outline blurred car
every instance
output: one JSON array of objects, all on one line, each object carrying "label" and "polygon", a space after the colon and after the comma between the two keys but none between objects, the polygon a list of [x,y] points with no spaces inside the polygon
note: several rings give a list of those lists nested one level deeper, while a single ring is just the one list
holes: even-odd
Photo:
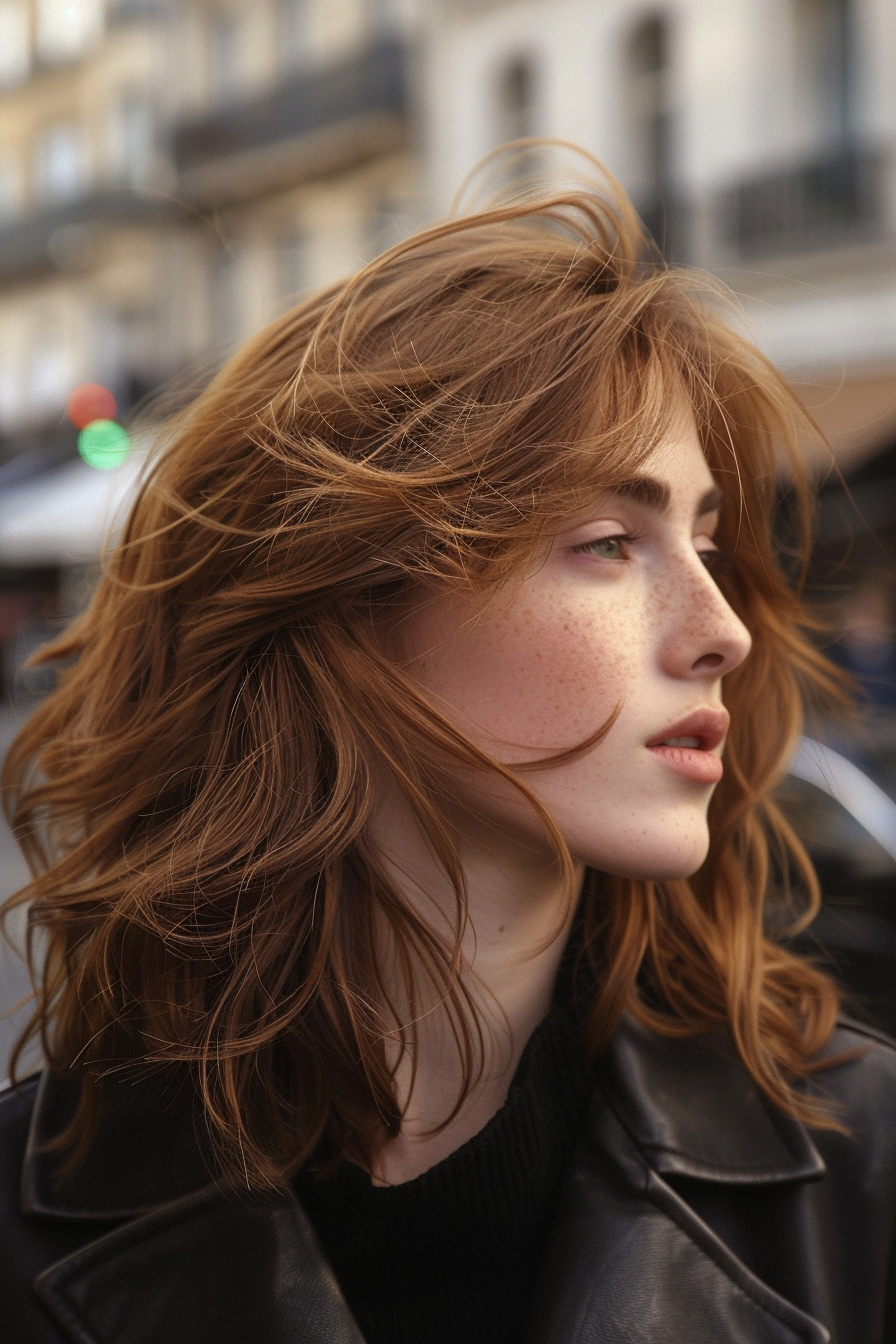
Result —
[{"label": "blurred car", "polygon": [[804,737],[776,798],[812,856],[822,890],[822,908],[813,923],[795,941],[798,950],[809,953],[835,976],[846,992],[848,1010],[896,1036],[896,712],[880,710],[864,718],[861,728],[847,737],[842,730],[819,731],[816,738]]}]

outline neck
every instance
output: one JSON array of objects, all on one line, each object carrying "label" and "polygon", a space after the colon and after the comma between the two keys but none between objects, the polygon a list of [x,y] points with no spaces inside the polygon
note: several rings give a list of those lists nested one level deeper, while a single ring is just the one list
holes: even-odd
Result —
[{"label": "neck", "polygon": [[[373,1176],[382,1183],[392,1184],[411,1179],[453,1152],[476,1133],[500,1110],[526,1042],[549,1010],[556,977],[575,911],[582,873],[577,869],[572,885],[548,845],[523,845],[468,824],[459,826],[458,849],[467,892],[468,917],[463,936],[460,982],[483,1028],[482,1075],[446,1128],[431,1133],[454,1109],[462,1087],[463,1065],[452,1033],[451,1018],[432,987],[421,985],[413,1048],[398,1064],[395,1080],[404,1117],[400,1134],[385,1145]],[[392,881],[419,917],[437,932],[453,942],[458,896],[405,804],[389,791],[376,816],[373,838]]]}]

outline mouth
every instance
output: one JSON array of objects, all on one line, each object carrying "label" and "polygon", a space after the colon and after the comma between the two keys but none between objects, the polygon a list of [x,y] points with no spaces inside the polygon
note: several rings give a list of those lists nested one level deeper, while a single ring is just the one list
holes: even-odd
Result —
[{"label": "mouth", "polygon": [[723,766],[718,750],[724,741],[730,719],[727,711],[721,706],[700,708],[673,724],[649,740],[645,745],[662,764],[677,774],[696,783],[715,784],[722,778]]}]

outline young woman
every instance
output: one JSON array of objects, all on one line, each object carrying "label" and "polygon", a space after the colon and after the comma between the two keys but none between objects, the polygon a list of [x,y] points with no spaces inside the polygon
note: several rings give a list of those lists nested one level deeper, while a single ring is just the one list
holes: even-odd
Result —
[{"label": "young woman", "polygon": [[794,750],[803,699],[837,695],[837,677],[811,647],[769,525],[782,461],[806,501],[794,439],[801,414],[778,375],[726,325],[713,287],[652,257],[629,204],[610,187],[508,201],[426,231],[279,319],[241,350],[177,421],[157,454],[88,612],[43,655],[61,666],[59,686],[21,732],[6,766],[8,808],[36,874],[26,890],[40,972],[35,1019],[47,1067],[0,1100],[0,1335],[11,1344],[520,1344],[795,1344],[883,1344],[896,1338],[896,1051],[871,1031],[838,1025],[834,985],[775,940],[814,912],[817,894],[808,861],[768,796]]}]

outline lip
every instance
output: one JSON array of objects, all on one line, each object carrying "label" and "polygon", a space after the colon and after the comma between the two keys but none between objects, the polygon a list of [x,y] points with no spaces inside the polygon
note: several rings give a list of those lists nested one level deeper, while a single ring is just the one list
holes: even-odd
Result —
[{"label": "lip", "polygon": [[[730,720],[727,710],[720,706],[700,708],[656,734],[645,744],[654,756],[675,773],[696,783],[715,784],[722,778],[723,766],[718,749],[724,741]],[[699,747],[665,746],[669,738],[691,737],[699,739]]]},{"label": "lip", "polygon": [[648,748],[658,748],[671,737],[697,737],[700,741],[699,751],[712,751],[723,742],[730,722],[730,715],[723,706],[708,706],[699,708],[680,720],[668,726],[648,740],[646,744]]}]

